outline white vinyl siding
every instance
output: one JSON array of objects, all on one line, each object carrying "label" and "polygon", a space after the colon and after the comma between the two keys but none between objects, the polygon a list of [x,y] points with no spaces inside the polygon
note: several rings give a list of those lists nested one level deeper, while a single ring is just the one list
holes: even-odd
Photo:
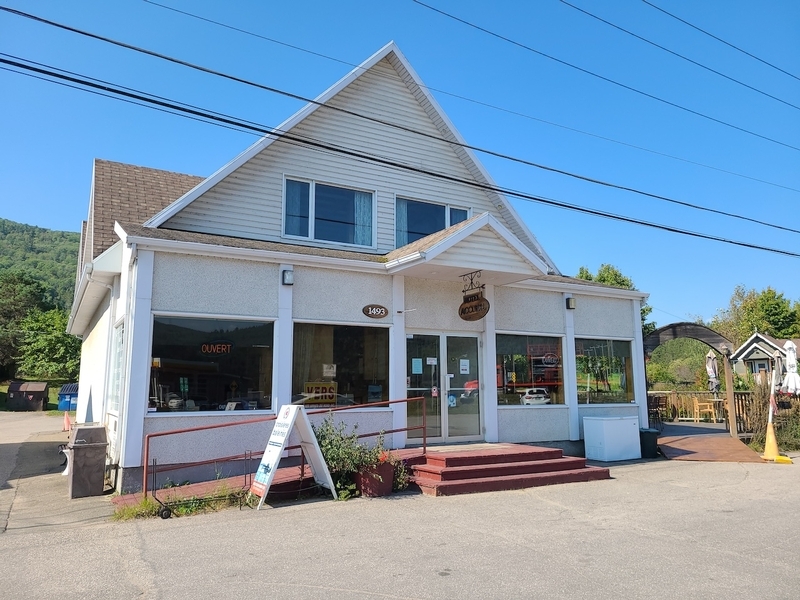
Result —
[{"label": "white vinyl siding", "polygon": [[[418,173],[367,162],[327,151],[322,152],[296,144],[277,141],[166,222],[164,226],[168,228],[271,241],[282,241],[284,175],[360,189],[376,190],[376,252],[385,253],[394,249],[395,228],[394,213],[396,195],[472,208],[472,214],[488,211],[506,223],[490,197],[481,190]],[[426,132],[440,139],[432,139],[322,107],[293,129],[292,133],[383,158],[410,166],[469,180],[474,179],[450,144],[441,139],[440,132],[385,58],[332,99],[329,104],[392,122],[407,128]],[[294,242],[336,248],[336,244],[310,240]]]}]

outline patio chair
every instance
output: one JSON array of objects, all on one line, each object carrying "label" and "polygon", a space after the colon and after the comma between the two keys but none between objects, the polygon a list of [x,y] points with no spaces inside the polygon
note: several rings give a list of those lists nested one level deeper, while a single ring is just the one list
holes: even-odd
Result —
[{"label": "patio chair", "polygon": [[649,425],[657,430],[662,431],[663,427],[663,420],[659,398],[659,397],[648,396],[647,400],[648,408],[648,415]]},{"label": "patio chair", "polygon": [[713,401],[700,401],[697,397],[693,397],[694,416],[693,417],[694,422],[699,422],[704,414],[708,414],[712,422],[716,422],[716,409]]}]

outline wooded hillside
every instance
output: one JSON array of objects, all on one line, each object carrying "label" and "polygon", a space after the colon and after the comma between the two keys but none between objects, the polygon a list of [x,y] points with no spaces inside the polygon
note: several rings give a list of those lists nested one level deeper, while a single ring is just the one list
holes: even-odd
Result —
[{"label": "wooded hillside", "polygon": [[79,233],[51,230],[19,223],[0,218],[0,272],[18,269],[25,270],[44,285],[50,302],[60,308],[68,308],[72,305],[77,265],[77,260],[80,237]]}]

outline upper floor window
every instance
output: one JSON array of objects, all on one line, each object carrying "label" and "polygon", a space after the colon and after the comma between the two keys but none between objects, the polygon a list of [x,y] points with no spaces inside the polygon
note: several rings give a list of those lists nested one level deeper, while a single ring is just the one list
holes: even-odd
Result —
[{"label": "upper floor window", "polygon": [[286,188],[284,230],[285,235],[364,246],[373,246],[373,193],[312,182],[286,179]]},{"label": "upper floor window", "polygon": [[406,199],[398,197],[396,201],[396,247],[400,247],[413,242],[426,236],[468,219],[468,210],[444,205]]}]

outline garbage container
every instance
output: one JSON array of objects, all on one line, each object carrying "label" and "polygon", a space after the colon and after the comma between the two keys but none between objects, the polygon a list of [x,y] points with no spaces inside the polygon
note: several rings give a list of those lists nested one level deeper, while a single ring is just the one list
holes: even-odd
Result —
[{"label": "garbage container", "polygon": [[103,494],[106,462],[106,453],[108,445],[105,426],[90,426],[77,424],[72,430],[70,440],[67,446],[67,451],[69,455],[69,495],[70,499],[92,496],[98,496]]},{"label": "garbage container", "polygon": [[642,458],[658,458],[657,440],[659,432],[657,429],[644,429],[640,429],[640,442]]}]

